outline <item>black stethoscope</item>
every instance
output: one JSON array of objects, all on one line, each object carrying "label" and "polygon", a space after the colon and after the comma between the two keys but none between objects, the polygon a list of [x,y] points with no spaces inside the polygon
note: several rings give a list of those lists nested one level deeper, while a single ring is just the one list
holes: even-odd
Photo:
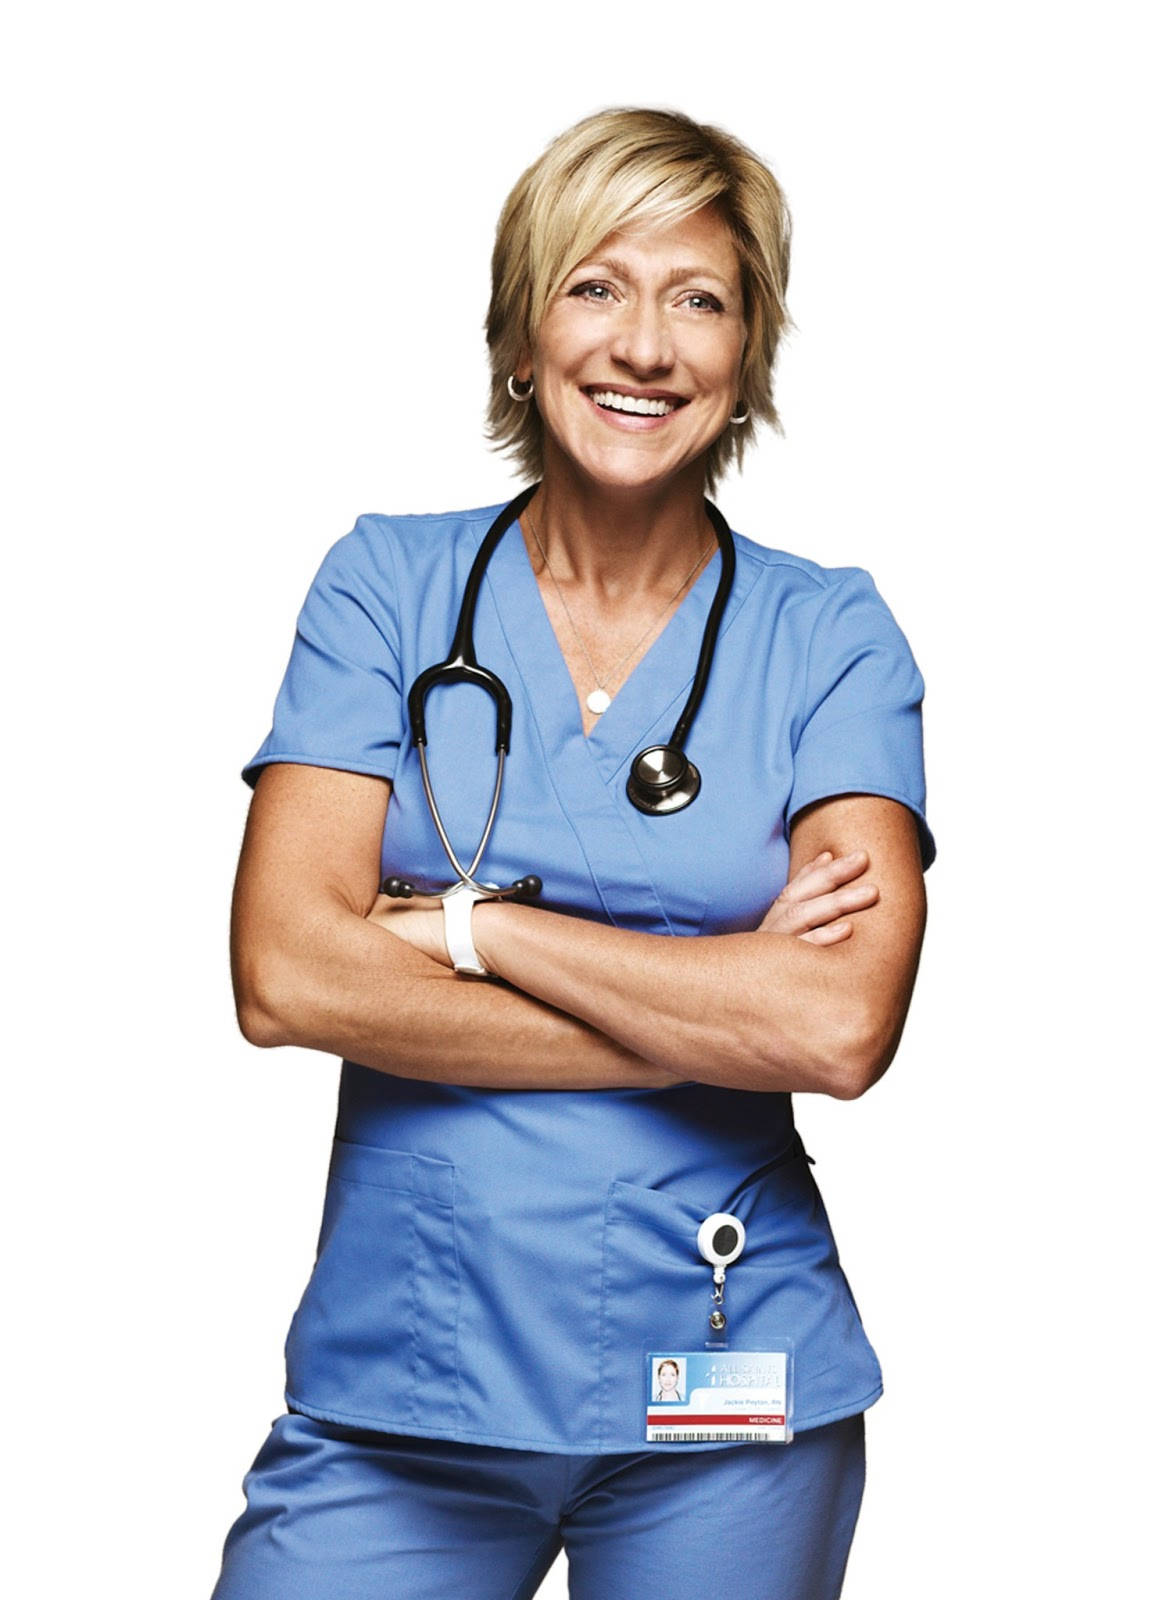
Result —
[{"label": "black stethoscope", "polygon": [[[501,511],[484,538],[469,573],[448,658],[421,671],[410,688],[407,701],[411,735],[418,752],[425,795],[437,832],[457,880],[437,896],[442,900],[468,890],[476,898],[533,898],[541,892],[541,879],[531,874],[505,889],[479,882],[475,876],[494,826],[500,800],[505,759],[509,751],[513,701],[501,679],[477,661],[473,641],[473,626],[478,596],[488,562],[505,532],[530,502],[539,483],[527,487]],[[484,689],[494,701],[496,710],[496,776],[489,814],[478,845],[468,868],[461,863],[441,819],[428,769],[425,700],[435,686],[468,683]],[[706,498],[704,505],[715,531],[721,556],[721,574],[704,630],[693,685],[686,704],[667,743],[646,748],[633,759],[626,786],[632,804],[645,815],[664,816],[685,808],[696,798],[701,786],[700,774],[683,749],[707,686],[716,641],[734,580],[735,552],[730,527],[714,504]],[[411,882],[392,876],[381,883],[382,894],[410,899],[416,891]]]}]

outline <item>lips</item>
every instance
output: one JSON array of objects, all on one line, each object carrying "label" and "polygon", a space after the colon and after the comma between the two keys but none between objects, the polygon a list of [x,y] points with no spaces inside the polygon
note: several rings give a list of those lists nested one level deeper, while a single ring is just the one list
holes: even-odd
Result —
[{"label": "lips", "polygon": [[667,416],[688,402],[682,396],[660,392],[641,394],[630,393],[622,390],[590,386],[585,391],[589,398],[602,409],[628,415],[651,417]]}]

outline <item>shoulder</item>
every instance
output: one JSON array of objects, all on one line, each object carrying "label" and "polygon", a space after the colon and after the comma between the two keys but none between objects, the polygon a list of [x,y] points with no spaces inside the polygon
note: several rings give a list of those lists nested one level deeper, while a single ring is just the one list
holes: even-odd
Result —
[{"label": "shoulder", "polygon": [[322,557],[300,613],[300,628],[318,631],[345,629],[368,620],[387,641],[397,640],[401,615],[406,611],[418,609],[424,596],[460,588],[482,538],[500,506],[448,513],[388,515],[370,512],[359,516],[350,531],[335,540]]},{"label": "shoulder", "polygon": [[501,509],[500,505],[459,511],[424,514],[398,514],[366,513],[358,516],[352,528],[329,547],[319,567],[312,591],[345,591],[351,595],[386,605],[393,599],[407,601],[444,576],[460,580],[491,523]]},{"label": "shoulder", "polygon": [[365,513],[357,518],[354,528],[340,543],[350,542],[374,559],[378,557],[409,563],[448,560],[463,547],[476,550],[489,527],[504,506],[504,502],[491,506],[446,512],[397,514]]},{"label": "shoulder", "polygon": [[826,567],[809,558],[761,544],[734,530],[734,541],[743,587],[763,605],[771,605],[780,611],[787,622],[795,618],[811,630],[825,618],[851,608],[855,603],[890,614],[869,571],[857,566]]},{"label": "shoulder", "polygon": [[764,545],[734,530],[734,541],[739,565],[773,588],[785,588],[794,593],[820,598],[840,587],[862,581],[873,587],[873,580],[866,570],[857,566],[826,567],[809,558],[785,550]]}]

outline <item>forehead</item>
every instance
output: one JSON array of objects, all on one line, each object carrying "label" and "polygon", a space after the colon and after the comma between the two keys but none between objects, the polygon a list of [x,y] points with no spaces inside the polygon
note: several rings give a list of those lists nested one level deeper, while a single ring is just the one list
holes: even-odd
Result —
[{"label": "forehead", "polygon": [[702,270],[714,273],[733,286],[740,283],[740,266],[738,253],[729,228],[718,208],[711,204],[676,221],[661,223],[642,223],[615,229],[580,260],[579,265],[600,260],[616,262],[644,271]]}]

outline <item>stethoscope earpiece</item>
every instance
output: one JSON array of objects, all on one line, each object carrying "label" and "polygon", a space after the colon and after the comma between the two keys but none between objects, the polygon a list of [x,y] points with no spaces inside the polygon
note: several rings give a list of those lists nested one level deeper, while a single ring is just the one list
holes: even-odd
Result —
[{"label": "stethoscope earpiece", "polygon": [[699,793],[701,782],[699,771],[682,750],[671,744],[648,747],[633,759],[629,773],[626,790],[633,805],[643,813],[651,815],[665,815],[686,807]]},{"label": "stethoscope earpiece", "polygon": [[[497,898],[510,897],[517,899],[535,899],[542,893],[542,879],[531,873],[514,882],[509,890],[496,892],[493,897]],[[395,876],[389,876],[382,881],[379,892],[387,897],[408,899],[413,897],[417,891],[411,882]]]}]

